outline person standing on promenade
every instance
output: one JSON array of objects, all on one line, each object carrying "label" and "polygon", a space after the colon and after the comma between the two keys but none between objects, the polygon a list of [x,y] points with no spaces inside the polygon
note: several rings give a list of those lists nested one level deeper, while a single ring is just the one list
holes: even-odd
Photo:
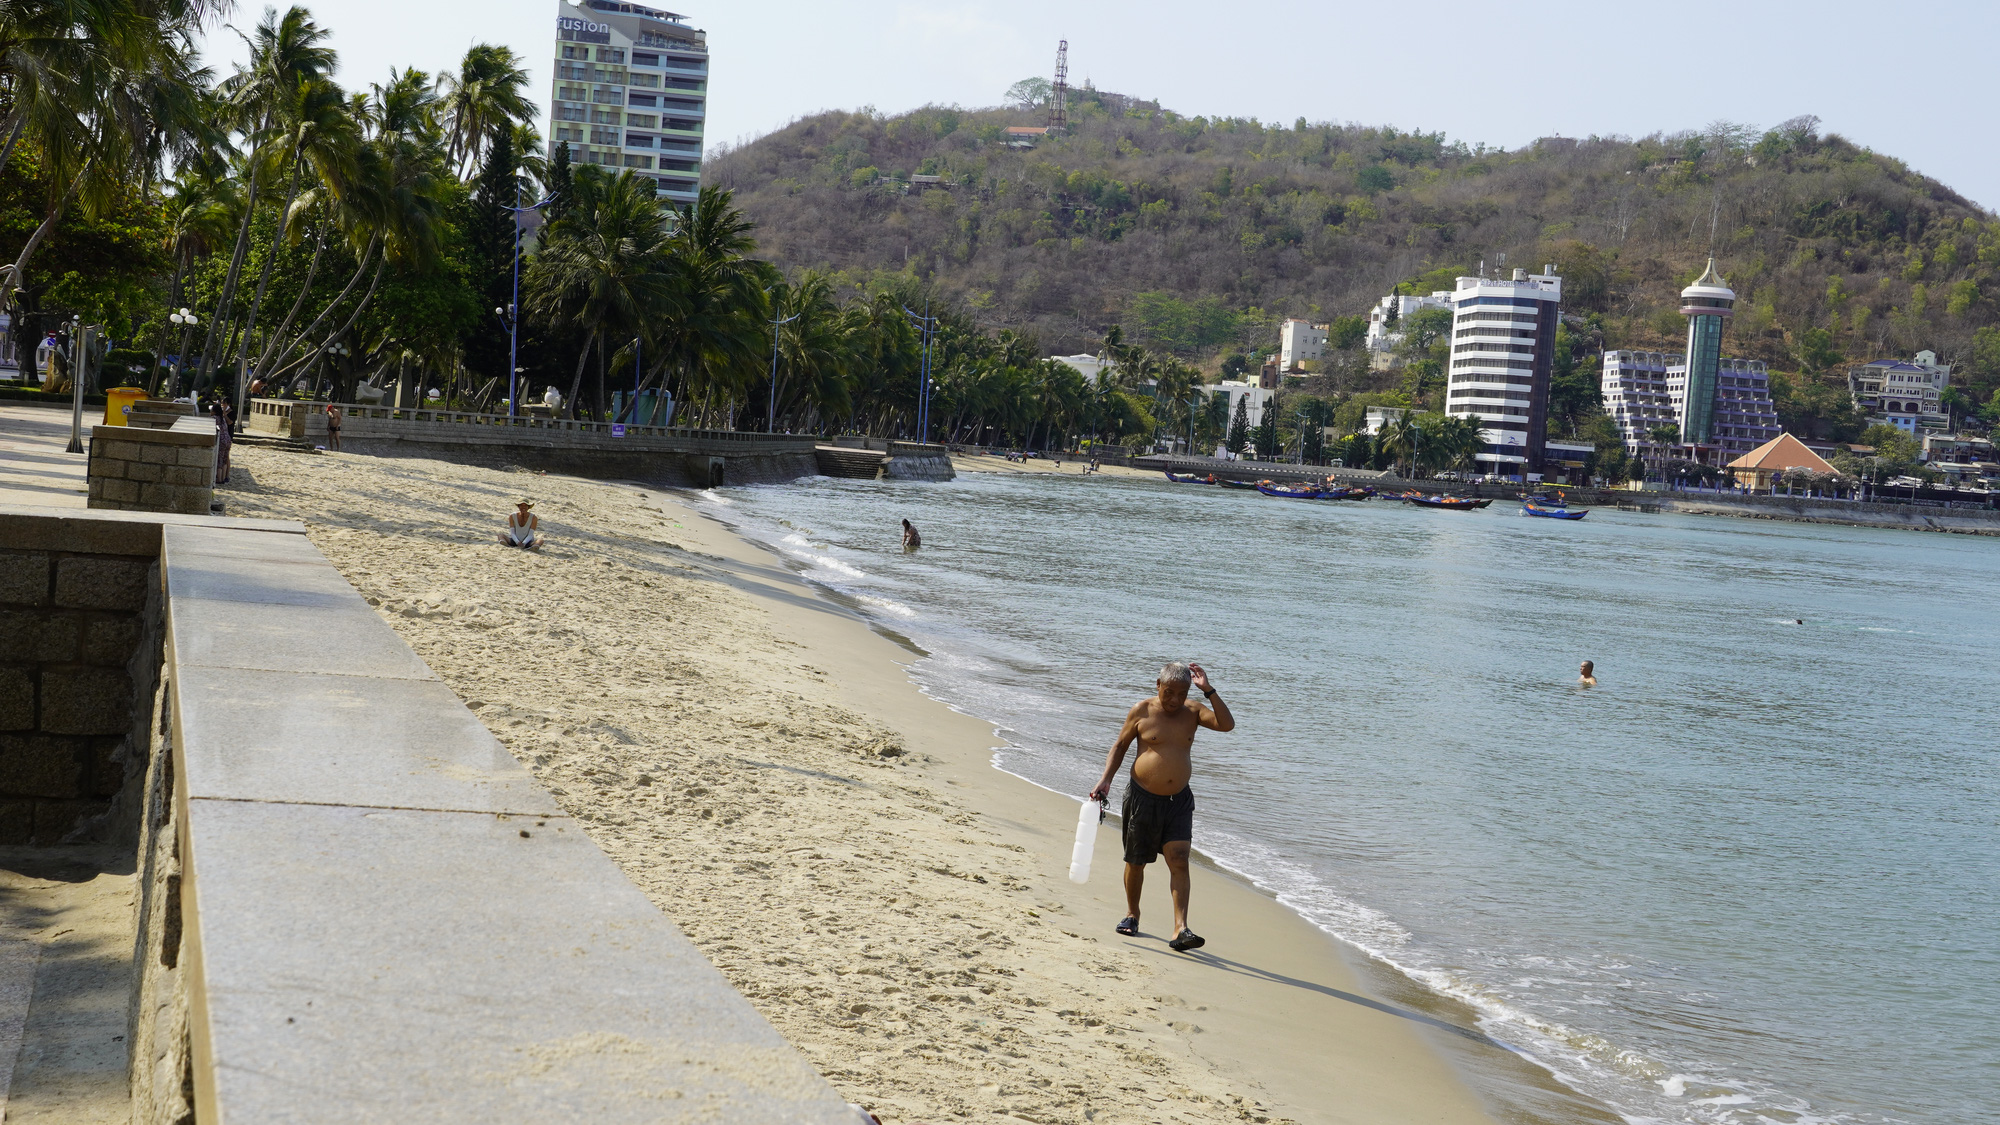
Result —
[{"label": "person standing on promenade", "polygon": [[[1195,803],[1190,784],[1192,743],[1198,726],[1224,733],[1234,730],[1234,718],[1200,665],[1175,662],[1163,666],[1156,682],[1156,695],[1132,706],[1109,757],[1101,780],[1088,796],[1093,801],[1105,800],[1126,753],[1136,740],[1139,747],[1121,809],[1128,914],[1115,929],[1128,937],[1137,933],[1145,871],[1157,856],[1164,854],[1170,875],[1174,938],[1168,943],[1176,952],[1200,948],[1206,941],[1187,928],[1190,882],[1188,867]],[[1187,704],[1190,687],[1201,691],[1213,708]]]}]

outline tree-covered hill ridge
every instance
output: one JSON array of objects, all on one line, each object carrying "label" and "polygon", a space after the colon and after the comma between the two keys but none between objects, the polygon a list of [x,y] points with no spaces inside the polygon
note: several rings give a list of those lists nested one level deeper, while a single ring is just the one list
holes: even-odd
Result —
[{"label": "tree-covered hill ridge", "polygon": [[[1799,118],[1763,132],[1726,123],[1675,135],[1543,139],[1512,152],[1448,142],[1442,134],[1297,121],[1290,126],[1176,114],[1153,103],[1087,89],[1071,93],[1069,132],[1016,148],[1005,128],[1042,123],[1039,110],[927,107],[903,114],[823,112],[716,156],[709,170],[758,224],[759,252],[787,269],[916,273],[993,325],[1033,333],[1051,351],[1094,350],[1111,324],[1156,347],[1212,362],[1229,350],[1274,346],[1278,319],[1357,314],[1392,288],[1425,293],[1469,272],[1555,263],[1564,275],[1566,312],[1596,317],[1598,346],[1675,348],[1684,331],[1676,296],[1713,255],[1740,298],[1728,352],[1809,373],[1832,373],[1851,362],[1929,348],[1985,383],[2000,378],[2000,221],[1946,186]],[[910,177],[939,176],[945,186],[909,185]]]}]

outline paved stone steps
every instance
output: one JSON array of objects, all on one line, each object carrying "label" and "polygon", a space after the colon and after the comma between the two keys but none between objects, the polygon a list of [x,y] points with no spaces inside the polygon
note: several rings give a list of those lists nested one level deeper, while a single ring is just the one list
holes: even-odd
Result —
[{"label": "paved stone steps", "polygon": [[232,444],[278,449],[309,454],[316,454],[322,451],[309,440],[287,438],[268,434],[246,431],[232,437]]},{"label": "paved stone steps", "polygon": [[880,477],[889,458],[885,452],[829,446],[817,446],[814,452],[820,473],[828,477],[872,480]]}]

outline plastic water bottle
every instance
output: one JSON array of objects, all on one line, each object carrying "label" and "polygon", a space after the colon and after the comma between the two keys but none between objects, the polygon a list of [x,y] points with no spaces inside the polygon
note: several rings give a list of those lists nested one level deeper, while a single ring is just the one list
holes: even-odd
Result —
[{"label": "plastic water bottle", "polygon": [[1104,803],[1087,798],[1081,806],[1069,874],[1070,881],[1083,885],[1088,879],[1098,826],[1103,817]]}]

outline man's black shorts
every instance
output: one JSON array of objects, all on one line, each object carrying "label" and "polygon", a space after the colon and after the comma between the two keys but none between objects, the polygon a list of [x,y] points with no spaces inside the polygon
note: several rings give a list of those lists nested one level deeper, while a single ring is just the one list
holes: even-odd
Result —
[{"label": "man's black shorts", "polygon": [[1160,796],[1144,789],[1133,780],[1129,780],[1122,807],[1122,830],[1125,862],[1132,864],[1151,864],[1167,843],[1177,841],[1190,842],[1192,835],[1192,819],[1196,804],[1190,786],[1170,797]]}]

